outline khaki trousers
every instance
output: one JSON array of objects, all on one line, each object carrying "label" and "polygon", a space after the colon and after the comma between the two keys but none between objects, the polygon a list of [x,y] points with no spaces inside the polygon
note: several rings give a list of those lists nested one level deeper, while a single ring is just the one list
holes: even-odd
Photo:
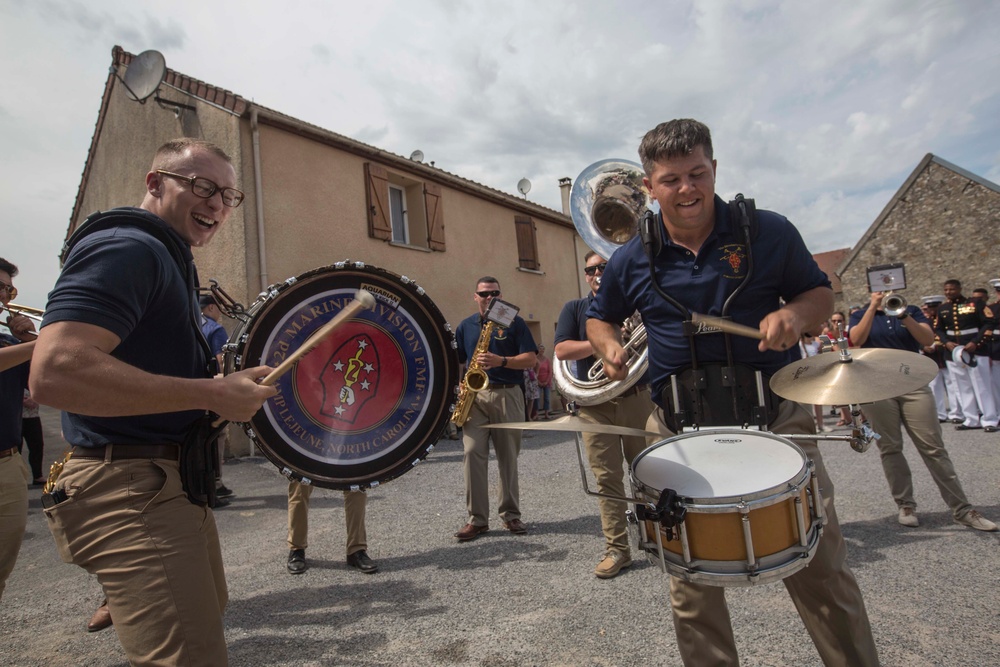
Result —
[{"label": "khaki trousers", "polygon": [[488,478],[489,444],[491,438],[497,460],[500,484],[498,513],[503,522],[520,518],[517,460],[521,444],[521,431],[508,429],[485,429],[484,424],[523,421],[525,400],[523,392],[517,387],[495,389],[491,387],[476,393],[469,419],[463,426],[464,466],[468,519],[469,523],[478,526],[486,526],[489,522],[489,485]]},{"label": "khaki trousers", "polygon": [[5,583],[15,565],[25,532],[28,508],[28,499],[27,484],[30,480],[30,473],[21,455],[15,451],[13,455],[0,458],[0,598],[5,588]]},{"label": "khaki trousers", "polygon": [[182,488],[177,462],[159,459],[125,459],[117,461],[70,458],[55,486],[68,494],[69,499],[44,511],[63,561],[79,565],[97,577],[105,593],[119,639],[132,665],[194,665],[216,666],[228,664],[222,616],[228,597],[219,539],[212,511],[191,503]]},{"label": "khaki trousers", "polygon": [[[288,546],[290,550],[308,548],[308,516],[309,502],[314,486],[304,485],[294,481],[289,483],[288,496]],[[350,555],[358,551],[367,550],[367,540],[365,523],[366,503],[366,493],[362,491],[344,491],[344,505],[347,539],[346,555]]]},{"label": "khaki trousers", "polygon": [[965,495],[942,439],[941,427],[936,416],[935,400],[929,388],[925,387],[898,397],[879,401],[864,407],[864,411],[873,429],[882,436],[877,442],[883,468],[892,495],[898,507],[917,508],[914,498],[912,475],[903,452],[902,423],[938,488],[942,498],[951,509],[955,517],[959,518],[967,514],[971,506]]},{"label": "khaki trousers", "polygon": [[[600,493],[625,497],[625,485],[623,479],[623,468],[628,471],[634,458],[647,447],[645,437],[590,433],[583,433],[582,437],[590,466],[595,478],[597,489]],[[643,429],[653,407],[648,389],[630,395],[617,398],[602,404],[580,408],[580,419],[590,423],[615,425]],[[602,527],[607,551],[619,551],[630,556],[630,550],[625,515],[627,503],[602,497],[598,499]]]},{"label": "khaki trousers", "polygon": [[[796,441],[814,463],[822,493],[827,522],[813,558],[808,566],[783,581],[825,665],[843,667],[874,667],[880,663],[860,589],[846,562],[846,549],[834,506],[834,489],[815,441]],[[670,577],[670,596],[679,649],[684,664],[689,667],[736,666],[739,660],[723,588],[687,582],[675,577]],[[815,432],[815,422],[810,410],[797,403],[786,401],[781,404],[773,429],[777,433],[802,434]],[[650,417],[646,430],[657,431],[666,436],[672,435],[663,422],[661,409],[657,408]]]}]

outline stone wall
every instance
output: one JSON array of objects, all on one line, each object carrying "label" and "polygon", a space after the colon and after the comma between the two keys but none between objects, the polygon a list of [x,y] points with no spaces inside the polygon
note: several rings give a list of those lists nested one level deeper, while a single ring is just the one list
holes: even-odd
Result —
[{"label": "stone wall", "polygon": [[887,214],[883,213],[881,224],[868,236],[840,275],[844,292],[838,296],[837,310],[868,302],[866,267],[901,262],[905,264],[907,288],[902,294],[912,304],[919,305],[921,296],[942,293],[943,281],[952,278],[962,281],[964,294],[969,295],[975,287],[984,287],[994,294],[986,281],[1000,276],[1000,193],[953,170],[932,159],[894,199]]}]

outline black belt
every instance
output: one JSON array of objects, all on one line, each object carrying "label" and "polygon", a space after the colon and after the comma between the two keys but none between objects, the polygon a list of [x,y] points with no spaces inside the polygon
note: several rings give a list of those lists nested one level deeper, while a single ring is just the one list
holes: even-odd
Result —
[{"label": "black belt", "polygon": [[73,458],[102,459],[106,458],[106,447],[112,447],[111,460],[134,459],[160,459],[179,460],[180,445],[175,444],[168,444],[164,445],[112,445],[96,447],[74,447]]},{"label": "black belt", "polygon": [[647,390],[649,386],[648,384],[637,384],[628,390],[620,394],[619,398],[623,398],[631,396]]},{"label": "black belt", "polygon": [[494,383],[490,382],[489,388],[494,389],[502,389],[519,388],[522,386],[516,383],[510,384],[498,383]]},{"label": "black belt", "polygon": [[14,447],[9,449],[0,451],[0,458],[4,458],[13,456],[15,454],[19,453],[18,447]]}]

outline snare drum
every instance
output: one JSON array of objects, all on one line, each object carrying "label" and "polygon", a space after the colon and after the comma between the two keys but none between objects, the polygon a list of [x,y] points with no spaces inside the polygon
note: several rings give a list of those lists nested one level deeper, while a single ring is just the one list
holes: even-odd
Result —
[{"label": "snare drum", "polygon": [[448,423],[459,379],[459,366],[453,332],[436,306],[420,287],[407,278],[360,262],[344,262],[316,269],[269,288],[255,302],[225,348],[226,373],[260,365],[277,366],[342,309],[362,287],[375,296],[376,306],[345,322],[275,383],[280,391],[242,428],[287,478],[332,489],[356,489],[372,487],[405,473],[427,454]]},{"label": "snare drum", "polygon": [[683,434],[650,446],[634,460],[630,474],[636,497],[656,504],[664,490],[672,490],[680,497],[676,504],[683,509],[683,519],[672,529],[648,518],[639,520],[640,548],[666,571],[684,580],[718,586],[743,586],[779,580],[805,567],[816,551],[823,524],[822,503],[813,463],[795,443],[770,433],[721,428]]}]

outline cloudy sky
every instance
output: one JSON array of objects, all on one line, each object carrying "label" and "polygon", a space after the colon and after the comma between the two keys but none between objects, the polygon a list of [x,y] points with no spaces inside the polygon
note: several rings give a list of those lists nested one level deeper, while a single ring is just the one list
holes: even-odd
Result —
[{"label": "cloudy sky", "polygon": [[285,1],[0,0],[0,58],[4,82],[0,99],[0,208],[3,232],[0,254],[21,266],[19,303],[41,306],[57,275],[57,261],[94,127],[114,44],[134,53],[156,48],[172,69],[232,91],[278,111],[408,157],[415,148],[448,171],[513,194],[522,176],[531,180],[530,200],[560,210],[558,178],[575,177],[590,163],[611,157],[635,160],[638,140],[654,124],[675,117],[696,117],[711,126],[719,165],[717,190],[725,197],[743,191],[762,207],[782,211],[798,225],[814,253],[853,245],[928,151],[994,182],[1000,182],[1000,4],[992,0],[821,2],[794,0],[527,1],[447,0]]}]

